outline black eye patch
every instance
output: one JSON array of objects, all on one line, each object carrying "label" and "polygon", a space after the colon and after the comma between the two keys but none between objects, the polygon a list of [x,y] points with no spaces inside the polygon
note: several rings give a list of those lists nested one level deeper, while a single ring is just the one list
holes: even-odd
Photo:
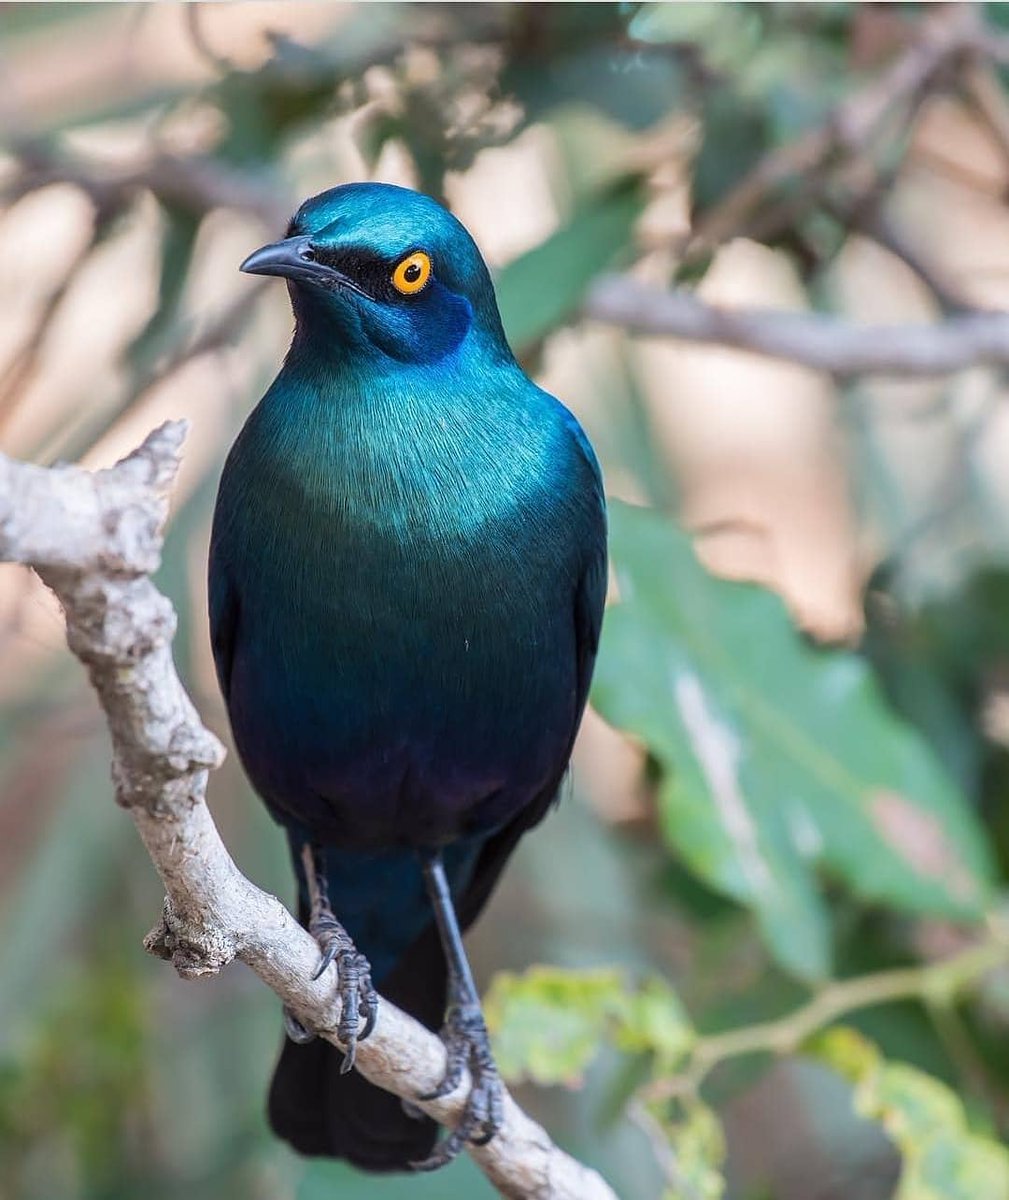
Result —
[{"label": "black eye patch", "polygon": [[374,299],[385,302],[400,302],[405,299],[392,284],[391,278],[395,265],[403,256],[398,257],[394,262],[371,251],[352,249],[331,250],[324,247],[313,246],[316,260],[346,276]]}]

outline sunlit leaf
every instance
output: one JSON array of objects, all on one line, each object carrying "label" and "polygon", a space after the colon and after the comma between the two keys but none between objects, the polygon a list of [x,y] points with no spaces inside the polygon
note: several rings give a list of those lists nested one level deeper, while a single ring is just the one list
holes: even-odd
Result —
[{"label": "sunlit leaf", "polygon": [[635,1053],[649,1052],[655,1055],[655,1070],[657,1074],[671,1074],[677,1069],[695,1042],[696,1036],[689,1019],[674,991],[659,977],[651,977],[638,991],[625,994],[615,1032],[615,1042],[619,1049]]},{"label": "sunlit leaf", "polygon": [[493,1035],[498,1065],[504,1078],[517,1079],[526,1076],[539,1083],[577,1085],[599,1049],[608,1020],[621,1001],[624,984],[620,972],[607,970],[573,972],[551,967],[535,967],[520,976],[505,972],[497,975],[485,999],[486,1018]]},{"label": "sunlit leaf", "polygon": [[662,980],[650,979],[638,990],[631,990],[621,972],[607,969],[577,970],[537,966],[520,975],[502,973],[496,976],[485,999],[486,1017],[494,1038],[498,1065],[507,1079],[528,1077],[542,1084],[562,1083],[575,1087],[604,1043],[609,1042],[626,1052],[654,1054],[656,1072],[670,1072],[680,1064],[696,1037],[677,996]]},{"label": "sunlit leaf", "polygon": [[856,1030],[848,1026],[835,1026],[819,1033],[802,1048],[805,1054],[822,1062],[851,1083],[855,1084],[867,1078],[878,1069],[881,1061],[880,1052],[874,1043]]}]

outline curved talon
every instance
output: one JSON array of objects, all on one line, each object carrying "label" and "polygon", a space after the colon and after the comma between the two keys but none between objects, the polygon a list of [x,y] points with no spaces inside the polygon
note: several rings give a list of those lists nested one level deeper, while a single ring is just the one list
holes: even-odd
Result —
[{"label": "curved talon", "polygon": [[285,1005],[283,1009],[283,1020],[286,1037],[297,1044],[307,1044],[315,1040],[317,1035],[306,1027]]},{"label": "curved talon", "polygon": [[431,1172],[439,1169],[454,1160],[462,1150],[466,1139],[457,1131],[455,1131],[437,1145],[435,1149],[429,1157],[423,1160],[410,1163],[411,1169],[417,1172]]},{"label": "curved talon", "polygon": [[320,964],[311,977],[313,981],[317,981],[325,972],[338,956],[340,948],[338,942],[334,941],[324,948]]},{"label": "curved talon", "polygon": [[362,1041],[368,1038],[374,1030],[377,1022],[378,1011],[377,994],[372,985],[369,973],[362,982],[364,989],[361,1005],[361,1013],[365,1020],[365,1026],[358,1036],[358,1040]]}]

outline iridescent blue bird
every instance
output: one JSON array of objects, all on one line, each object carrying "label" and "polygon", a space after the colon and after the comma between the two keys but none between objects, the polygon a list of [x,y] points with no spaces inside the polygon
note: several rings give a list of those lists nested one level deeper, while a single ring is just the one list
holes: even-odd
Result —
[{"label": "iridescent blue bird", "polygon": [[[489,1140],[500,1123],[501,1088],[460,935],[480,913],[520,836],[541,820],[559,790],[586,700],[600,630],[606,582],[605,508],[599,469],[590,444],[569,410],[526,378],[506,343],[488,270],[468,231],[436,201],[407,189],[362,183],[335,188],[303,203],[283,240],[251,254],[242,270],[286,277],[295,317],[294,337],[281,371],[244,426],[226,461],[214,517],[209,582],[213,649],[238,752],[254,787],[287,832],[300,886],[300,918],[321,944],[321,972],[335,962],[344,1008],[340,1052],[287,1017],[288,1035],[271,1086],[269,1113],[273,1128],[303,1154],[340,1157],[372,1171],[441,1165],[469,1141]],[[373,985],[444,1038],[449,1066],[439,1092],[451,1091],[467,1066],[474,1081],[461,1125],[437,1146],[437,1126],[350,1070],[356,1039],[370,1033],[377,1005]]]}]

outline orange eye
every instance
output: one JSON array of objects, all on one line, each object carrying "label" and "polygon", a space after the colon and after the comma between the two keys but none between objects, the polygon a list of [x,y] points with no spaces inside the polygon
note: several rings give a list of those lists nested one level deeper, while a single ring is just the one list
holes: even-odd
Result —
[{"label": "orange eye", "polygon": [[419,293],[425,286],[429,280],[432,268],[429,256],[424,251],[417,251],[404,258],[396,267],[391,277],[393,285],[402,295],[413,295]]}]

